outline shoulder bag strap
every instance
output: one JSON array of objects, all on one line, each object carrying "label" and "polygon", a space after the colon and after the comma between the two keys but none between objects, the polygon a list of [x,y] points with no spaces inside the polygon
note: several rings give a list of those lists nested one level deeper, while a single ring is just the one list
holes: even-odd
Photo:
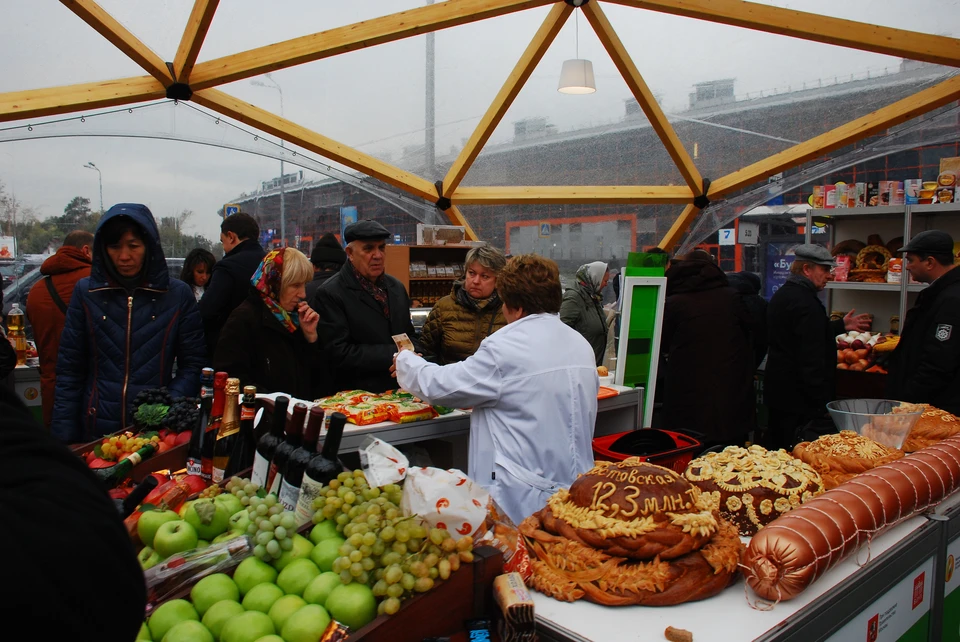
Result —
[{"label": "shoulder bag strap", "polygon": [[67,313],[67,307],[66,305],[58,293],[52,281],[52,277],[48,275],[44,277],[47,289],[54,303],[64,315]]}]

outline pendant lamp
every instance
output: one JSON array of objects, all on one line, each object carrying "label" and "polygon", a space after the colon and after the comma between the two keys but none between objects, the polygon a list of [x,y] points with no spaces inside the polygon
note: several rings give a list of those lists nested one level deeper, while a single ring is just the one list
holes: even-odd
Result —
[{"label": "pendant lamp", "polygon": [[572,94],[590,94],[596,91],[592,62],[588,60],[579,58],[579,33],[578,14],[577,12],[576,25],[576,58],[563,61],[558,89],[559,93]]}]

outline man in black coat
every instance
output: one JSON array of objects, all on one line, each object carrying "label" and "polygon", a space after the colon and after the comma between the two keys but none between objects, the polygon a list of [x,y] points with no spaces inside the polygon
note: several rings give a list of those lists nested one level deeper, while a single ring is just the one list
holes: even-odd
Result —
[{"label": "man in black coat", "polygon": [[320,316],[318,332],[331,366],[336,373],[338,390],[361,389],[377,393],[396,388],[398,384],[391,374],[393,356],[398,350],[391,336],[406,333],[413,342],[417,351],[421,351],[410,316],[410,300],[404,287],[397,279],[385,274],[385,241],[390,235],[388,230],[374,220],[361,220],[347,227],[345,233],[347,261],[339,272],[317,290],[312,306]]},{"label": "man in black coat", "polygon": [[254,218],[244,213],[237,213],[226,218],[221,224],[220,238],[225,254],[222,260],[215,264],[210,279],[200,303],[200,309],[208,350],[208,357],[212,359],[219,337],[220,331],[227,320],[231,312],[246,299],[250,288],[250,279],[263,259],[265,254],[258,241],[260,232],[259,226]]},{"label": "man in black coat", "polygon": [[346,253],[334,234],[326,233],[319,240],[310,255],[310,260],[314,267],[314,278],[306,284],[305,290],[306,294],[306,301],[312,302],[316,292],[322,284],[339,272],[346,260]]},{"label": "man in black coat", "polygon": [[706,435],[706,446],[723,445],[743,445],[755,423],[754,371],[749,329],[750,321],[739,295],[728,285],[726,274],[711,260],[689,259],[673,261],[666,273],[667,289],[661,340],[661,352],[666,355],[666,372],[664,378],[664,428],[671,430],[692,430]]},{"label": "man in black coat", "polygon": [[954,414],[960,414],[960,270],[954,269],[953,237],[943,231],[931,230],[917,234],[908,244],[896,251],[906,253],[906,269],[918,282],[931,284],[918,295],[915,305],[908,311],[902,328],[900,341],[892,356],[888,378],[888,395],[890,399],[919,403],[927,403]]},{"label": "man in black coat", "polygon": [[817,295],[830,279],[834,258],[826,248],[812,243],[796,247],[790,276],[771,298],[767,311],[769,344],[765,374],[765,399],[770,411],[768,428],[760,443],[768,449],[793,448],[799,429],[812,421],[821,420],[827,413],[825,405],[835,398],[836,336],[848,330],[866,330],[869,326],[869,315],[855,315],[853,309],[840,321],[829,321],[824,306]]},{"label": "man in black coat", "polygon": [[133,641],[145,616],[146,588],[133,544],[114,503],[103,485],[81,459],[42,428],[12,391],[0,387],[0,416],[4,417],[0,436],[0,506],[9,517],[0,533],[0,549],[8,551],[2,569],[7,584],[0,605],[0,618],[9,623],[22,623],[23,632],[4,639]]},{"label": "man in black coat", "polygon": [[761,283],[759,276],[750,272],[743,271],[727,275],[729,284],[737,291],[747,311],[750,320],[752,341],[754,357],[754,366],[758,368],[766,355],[767,349],[767,301],[759,294]]}]

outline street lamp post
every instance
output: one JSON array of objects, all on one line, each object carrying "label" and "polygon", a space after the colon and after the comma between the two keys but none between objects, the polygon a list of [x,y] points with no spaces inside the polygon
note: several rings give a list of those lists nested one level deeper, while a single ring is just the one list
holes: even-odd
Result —
[{"label": "street lamp post", "polygon": [[[286,248],[285,221],[285,191],[284,168],[283,152],[281,152],[280,169],[280,224],[281,230],[282,246]],[[280,114],[282,119],[284,117],[283,98],[282,89],[279,85],[268,72],[263,76],[273,84],[267,84],[257,79],[251,80],[251,84],[255,86],[270,88],[274,88],[278,91],[280,100]],[[280,146],[283,151],[285,148],[285,141],[281,137]]]},{"label": "street lamp post", "polygon": [[102,214],[104,211],[103,206],[102,183],[102,174],[98,167],[92,162],[88,162],[88,163],[82,166],[85,168],[92,169],[98,172],[99,187],[100,205],[100,213]]}]

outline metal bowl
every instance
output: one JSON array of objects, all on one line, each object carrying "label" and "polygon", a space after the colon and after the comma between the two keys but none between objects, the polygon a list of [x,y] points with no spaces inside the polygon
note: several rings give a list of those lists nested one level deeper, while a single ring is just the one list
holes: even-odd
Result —
[{"label": "metal bowl", "polygon": [[899,449],[917,421],[923,414],[923,410],[909,411],[901,406],[903,402],[885,399],[847,399],[829,402],[826,407],[839,431],[850,430],[886,446]]}]

